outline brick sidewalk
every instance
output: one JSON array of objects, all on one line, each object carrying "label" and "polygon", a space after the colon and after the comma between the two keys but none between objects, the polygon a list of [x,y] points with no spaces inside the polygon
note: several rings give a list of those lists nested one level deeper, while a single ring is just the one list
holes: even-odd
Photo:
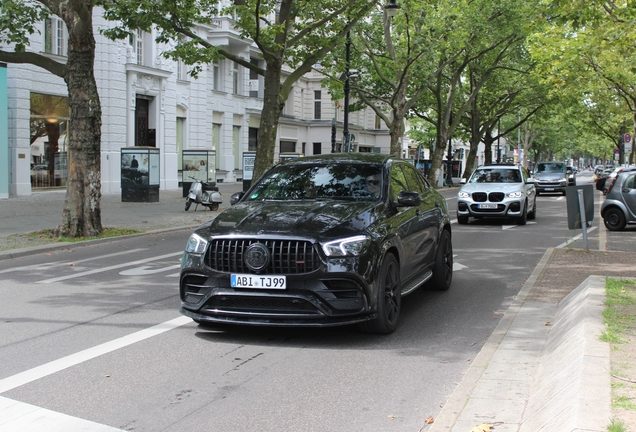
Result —
[{"label": "brick sidewalk", "polygon": [[599,275],[618,278],[623,277],[636,278],[636,253],[630,252],[600,251],[590,251],[578,249],[554,249],[545,267],[538,277],[526,300],[527,301],[559,302],[591,275]]}]

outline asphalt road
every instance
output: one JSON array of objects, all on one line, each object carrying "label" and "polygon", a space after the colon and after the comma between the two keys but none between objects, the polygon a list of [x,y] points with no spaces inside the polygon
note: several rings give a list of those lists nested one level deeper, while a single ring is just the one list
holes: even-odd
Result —
[{"label": "asphalt road", "polygon": [[[120,429],[140,431],[417,431],[426,429],[425,418],[435,417],[548,247],[563,247],[580,242],[579,232],[567,230],[565,196],[539,196],[537,219],[521,227],[508,220],[473,220],[467,225],[452,225],[456,272],[449,292],[418,291],[404,299],[401,325],[397,332],[385,337],[362,334],[352,327],[325,329],[266,329],[247,327],[230,327],[212,331],[203,329],[178,313],[178,269],[181,252],[190,233],[186,230],[118,240],[0,262],[0,396]],[[454,215],[456,190],[443,190]]]}]

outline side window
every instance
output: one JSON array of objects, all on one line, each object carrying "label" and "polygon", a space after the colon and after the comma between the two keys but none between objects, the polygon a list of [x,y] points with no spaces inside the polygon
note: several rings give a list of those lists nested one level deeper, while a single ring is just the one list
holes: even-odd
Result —
[{"label": "side window", "polygon": [[402,165],[402,169],[404,172],[406,178],[409,191],[416,191],[422,196],[426,190],[419,174],[412,166],[404,164]]},{"label": "side window", "polygon": [[634,189],[634,186],[636,175],[632,175],[628,177],[625,182],[624,188],[629,189]]},{"label": "side window", "polygon": [[391,169],[390,182],[390,189],[389,193],[392,201],[397,202],[398,196],[400,192],[409,190],[407,181],[405,176],[401,168],[397,165],[393,165]]}]

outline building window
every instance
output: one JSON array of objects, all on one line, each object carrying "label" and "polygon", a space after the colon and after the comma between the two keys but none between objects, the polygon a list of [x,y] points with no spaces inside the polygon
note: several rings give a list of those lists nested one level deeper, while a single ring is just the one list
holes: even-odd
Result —
[{"label": "building window", "polygon": [[221,124],[212,123],[212,149],[215,150],[215,165],[217,169],[220,167],[219,163],[220,159],[221,147]]},{"label": "building window", "polygon": [[189,80],[188,69],[188,65],[181,59],[180,58],[177,62],[177,78],[178,80],[187,81]]},{"label": "building window", "polygon": [[52,17],[45,20],[45,35],[44,52],[61,56],[67,56],[67,30],[64,21],[56,17]]},{"label": "building window", "polygon": [[183,144],[185,140],[185,120],[187,119],[181,117],[177,117],[176,122],[176,149],[178,160],[178,171],[181,172],[182,170],[182,158]]},{"label": "building window", "polygon": [[213,90],[217,91],[221,91],[221,65],[219,60],[215,60],[212,62],[213,80]]},{"label": "building window", "polygon": [[321,119],[321,90],[315,90],[314,93],[314,119],[318,120]]},{"label": "building window", "polygon": [[322,143],[318,143],[313,143],[313,153],[314,155],[318,155],[322,153],[321,148],[322,150]]},{"label": "building window", "polygon": [[[249,81],[250,87],[249,92],[249,96],[254,98],[258,97],[259,92],[258,90],[259,76],[257,72],[251,69],[250,68],[249,75]],[[258,67],[259,63],[258,59],[250,58],[250,63]]]},{"label": "building window", "polygon": [[30,93],[30,126],[31,186],[35,188],[65,186],[67,177],[67,160],[68,138],[70,110],[67,97]]},{"label": "building window", "polygon": [[248,151],[256,151],[257,149],[258,137],[258,128],[251,128],[250,126],[249,130],[248,147]]},{"label": "building window", "polygon": [[129,35],[129,45],[131,46],[136,64],[141,65],[143,64],[144,46],[143,33],[141,29],[138,29]]},{"label": "building window", "polygon": [[280,153],[295,153],[296,149],[296,143],[291,141],[280,141]]},{"label": "building window", "polygon": [[241,85],[240,74],[239,64],[235,62],[233,62],[232,78],[233,82],[233,94],[236,95],[241,95],[240,86]]},{"label": "building window", "polygon": [[234,169],[240,169],[240,159],[241,155],[240,142],[240,132],[241,126],[233,126],[233,134],[232,138],[234,158]]}]

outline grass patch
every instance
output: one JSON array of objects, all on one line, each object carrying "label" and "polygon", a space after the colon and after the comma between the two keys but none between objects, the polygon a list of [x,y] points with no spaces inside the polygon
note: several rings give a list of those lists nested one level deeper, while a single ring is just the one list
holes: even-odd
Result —
[{"label": "grass patch", "polygon": [[42,238],[47,238],[55,242],[77,242],[95,239],[115,237],[133,234],[138,234],[142,232],[138,230],[123,228],[103,228],[102,234],[98,236],[86,237],[55,237],[52,229],[48,230],[44,230],[28,234],[26,235]]},{"label": "grass patch", "polygon": [[627,330],[632,327],[635,319],[634,315],[630,311],[630,306],[636,305],[636,282],[632,280],[618,279],[607,278],[606,283],[606,299],[605,304],[606,308],[603,313],[606,328],[601,337],[601,341],[617,344],[621,344],[626,342],[622,335]]},{"label": "grass patch", "polygon": [[625,426],[623,422],[612,419],[610,423],[607,428],[608,432],[627,432],[626,426]]},{"label": "grass patch", "polygon": [[619,396],[615,398],[614,398],[612,402],[612,406],[615,408],[621,408],[633,411],[636,411],[636,405],[628,398],[623,396]]}]

